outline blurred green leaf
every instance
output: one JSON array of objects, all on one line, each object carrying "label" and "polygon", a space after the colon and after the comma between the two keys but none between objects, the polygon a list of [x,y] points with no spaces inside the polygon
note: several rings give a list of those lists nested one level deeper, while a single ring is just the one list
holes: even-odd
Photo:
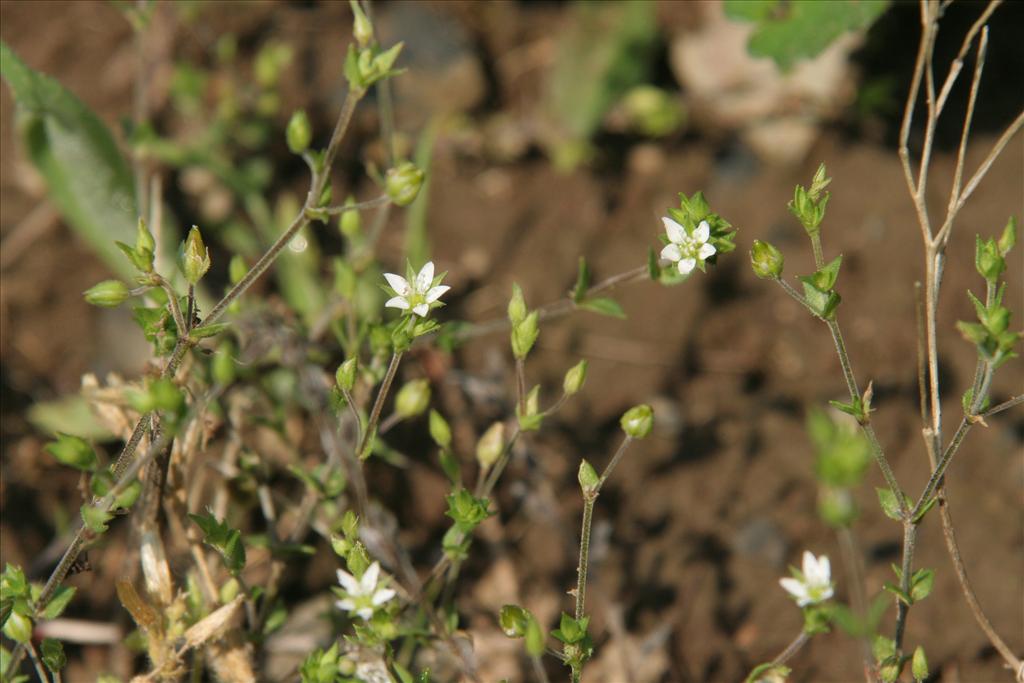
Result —
[{"label": "blurred green leaf", "polygon": [[134,269],[123,257],[114,242],[134,243],[137,215],[131,171],[106,125],[83,103],[56,80],[33,70],[22,62],[6,44],[0,41],[0,74],[11,89],[18,106],[18,127],[33,163],[46,180],[52,199],[68,222],[105,261],[113,271],[125,277],[134,276]]},{"label": "blurred green leaf", "polygon": [[869,26],[888,8],[889,0],[822,0],[794,2],[726,0],[726,13],[730,18],[755,22],[756,26],[747,46],[751,56],[772,58],[783,71],[791,69],[798,60],[816,57],[844,33]]}]

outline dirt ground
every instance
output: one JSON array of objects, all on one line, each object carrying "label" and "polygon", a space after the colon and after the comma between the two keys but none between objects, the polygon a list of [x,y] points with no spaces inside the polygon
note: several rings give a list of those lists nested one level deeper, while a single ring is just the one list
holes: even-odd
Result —
[{"label": "dirt ground", "polygon": [[[785,252],[787,275],[812,271],[811,250],[785,205],[796,182],[806,182],[820,161],[828,164],[833,193],[823,234],[827,254],[843,253],[841,321],[859,381],[874,380],[877,432],[899,479],[912,492],[924,485],[928,470],[918,415],[913,284],[924,270],[920,235],[895,151],[885,138],[845,124],[825,125],[803,164],[766,165],[734,137],[692,130],[659,143],[612,135],[592,166],[561,174],[536,149],[504,163],[472,152],[457,135],[439,138],[431,173],[428,223],[434,259],[453,287],[444,318],[481,321],[502,315],[512,281],[520,282],[531,305],[553,301],[571,287],[579,254],[588,257],[597,280],[642,264],[677,193],[703,189],[714,209],[738,228],[737,250],[708,273],[673,289],[642,282],[615,291],[629,318],[620,321],[582,312],[544,327],[528,375],[554,392],[565,369],[581,357],[591,361],[586,390],[536,435],[510,467],[497,494],[500,515],[482,528],[458,595],[463,628],[473,636],[486,680],[529,678],[518,644],[502,637],[495,616],[507,601],[524,604],[553,627],[574,580],[581,505],[575,475],[580,457],[603,466],[618,443],[617,417],[632,404],[649,401],[656,410],[656,431],[628,454],[598,502],[588,596],[598,656],[585,678],[595,681],[735,681],[782,650],[801,627],[801,616],[777,581],[806,547],[833,558],[840,600],[848,597],[837,538],[817,517],[812,449],[804,428],[805,410],[843,397],[845,388],[828,332],[775,287],[752,276],[746,255],[754,239],[769,239]],[[1,242],[4,249],[0,299],[2,390],[1,560],[31,566],[53,537],[77,482],[40,450],[47,439],[28,424],[24,413],[33,402],[74,392],[83,372],[140,371],[133,328],[116,315],[86,306],[79,294],[108,272],[51,209],[16,137],[10,91],[2,87]],[[946,478],[958,539],[980,602],[996,629],[1018,653],[1024,645],[1024,521],[1022,514],[1024,412],[1015,409],[972,431]],[[108,3],[3,3],[0,35],[27,63],[59,78],[110,123],[130,114],[133,56],[129,28]],[[228,26],[250,44],[272,36],[303,42],[304,79],[286,86],[286,101],[330,113],[348,27],[344,5],[253,5],[247,14],[221,5],[195,34],[180,26],[160,30],[155,53],[184,57]],[[974,315],[964,290],[981,288],[972,260],[974,233],[994,234],[1022,207],[1024,148],[1018,135],[964,209],[953,238],[940,307],[940,358],[948,415],[956,415],[973,370],[974,352],[953,327]],[[911,611],[906,642],[925,645],[935,681],[1011,681],[965,606],[945,550],[938,516],[932,514],[921,528],[915,566],[936,568],[935,592]],[[469,93],[474,121],[502,108],[515,115],[530,88],[501,71],[502,57],[555,36],[562,5],[440,3],[431,9],[470,35],[471,54],[491,60],[483,95]],[[426,571],[444,527],[443,477],[437,467],[420,467],[411,478],[375,462],[369,473],[376,495],[399,514],[400,537]],[[899,528],[880,512],[874,490],[883,480],[875,468],[855,497],[863,512],[855,527],[870,596],[878,593],[899,558]],[[795,681],[862,680],[858,644],[843,633],[816,638],[793,661]],[[479,337],[452,356],[424,354],[419,361],[447,363],[504,391],[512,377],[504,336]],[[119,560],[100,550],[95,571],[72,580],[80,588],[69,617],[124,621],[109,585]],[[438,389],[442,412],[458,410],[456,430],[484,426],[510,404],[477,404],[456,378]],[[288,591],[323,592],[333,579],[329,550],[320,544],[320,558],[290,571]],[[83,680],[119,666],[106,647],[75,648],[66,680]],[[945,149],[936,157],[928,206],[943,209],[955,158]],[[992,393],[996,401],[1020,392],[1024,375],[1017,359],[998,372]],[[1008,302],[1019,326],[1024,304],[1019,246],[1009,270]],[[670,4],[658,9],[670,35],[687,29],[693,11]],[[989,125],[969,147],[968,168],[978,165],[996,138]],[[393,218],[380,248],[383,259],[400,252],[401,218]],[[418,113],[399,99],[398,126],[419,126]],[[357,127],[357,145],[372,144],[372,118]],[[401,428],[397,437],[414,449],[420,425]],[[434,462],[423,442],[410,456]],[[890,631],[895,609],[888,610],[882,631]],[[549,674],[563,676],[551,659]]]}]

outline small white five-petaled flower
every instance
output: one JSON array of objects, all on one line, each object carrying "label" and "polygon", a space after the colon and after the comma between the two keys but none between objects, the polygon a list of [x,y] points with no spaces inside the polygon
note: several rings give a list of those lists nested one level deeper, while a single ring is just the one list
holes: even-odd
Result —
[{"label": "small white five-petaled flower", "polygon": [[375,609],[393,598],[397,593],[391,588],[378,588],[378,581],[380,573],[380,566],[378,562],[373,562],[364,572],[361,578],[357,580],[354,576],[340,569],[337,572],[339,582],[347,594],[346,598],[336,602],[337,607],[348,612],[353,612],[365,620],[369,620],[372,616]]},{"label": "small white five-petaled flower", "polygon": [[702,262],[717,252],[715,246],[708,242],[710,235],[710,226],[706,220],[700,222],[698,226],[689,234],[682,225],[668,217],[661,217],[670,243],[661,250],[661,258],[677,263],[679,274],[686,275],[693,271],[698,262]]},{"label": "small white five-petaled flower", "polygon": [[432,261],[428,261],[411,282],[405,278],[393,273],[385,273],[384,277],[397,295],[385,302],[385,306],[408,310],[421,317],[426,317],[431,305],[439,299],[451,287],[443,285],[433,286],[435,268]]},{"label": "small white five-petaled flower", "polygon": [[798,606],[803,607],[825,601],[832,597],[834,592],[830,577],[830,562],[828,557],[824,555],[817,558],[809,551],[804,551],[802,566],[802,572],[793,571],[796,577],[787,577],[780,579],[780,585],[796,599]]}]

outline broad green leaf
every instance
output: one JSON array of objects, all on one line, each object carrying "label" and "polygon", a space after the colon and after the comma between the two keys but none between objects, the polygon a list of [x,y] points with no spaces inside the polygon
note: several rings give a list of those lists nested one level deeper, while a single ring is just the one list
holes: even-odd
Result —
[{"label": "broad green leaf", "polygon": [[114,241],[134,243],[137,215],[131,171],[108,128],[86,105],[54,79],[33,70],[22,62],[6,44],[0,41],[0,74],[11,89],[18,106],[18,126],[32,161],[46,180],[51,197],[67,221],[105,261],[111,269],[125,277],[132,277],[135,268],[123,258]]},{"label": "broad green leaf", "polygon": [[747,46],[750,54],[756,57],[771,57],[783,71],[791,69],[798,60],[816,57],[844,33],[869,26],[886,10],[889,4],[888,0],[815,0],[780,3],[756,2],[729,2],[726,9],[727,15],[735,19],[755,21],[756,27]]},{"label": "broad green leaf", "polygon": [[610,298],[596,298],[576,303],[579,308],[607,316],[623,319],[627,317],[624,311],[618,302]]}]

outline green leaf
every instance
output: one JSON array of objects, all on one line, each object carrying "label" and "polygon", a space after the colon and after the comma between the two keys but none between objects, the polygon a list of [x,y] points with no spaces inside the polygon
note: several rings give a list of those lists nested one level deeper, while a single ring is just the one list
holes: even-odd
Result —
[{"label": "green leaf", "polygon": [[81,507],[81,516],[86,527],[95,534],[101,534],[107,530],[107,523],[112,517],[111,513],[101,509],[88,505]]},{"label": "green leaf", "polygon": [[189,332],[189,337],[194,340],[202,339],[214,336],[226,330],[230,325],[230,323],[224,322],[222,323],[213,323],[208,325],[204,325],[193,329]]},{"label": "green leaf", "polygon": [[625,319],[627,317],[624,311],[618,302],[610,298],[598,297],[600,298],[591,299],[577,303],[578,308],[604,315],[621,319]]},{"label": "green leaf", "polygon": [[44,638],[40,646],[41,658],[47,669],[54,673],[56,673],[63,669],[67,662],[62,643],[58,640],[51,638]]},{"label": "green leaf", "polygon": [[230,527],[224,522],[218,520],[209,512],[204,515],[189,514],[190,518],[200,527],[204,534],[204,542],[220,552],[228,569],[236,574],[244,568],[246,561],[246,554],[240,531]]},{"label": "green leaf", "polygon": [[931,569],[920,569],[912,575],[911,582],[910,597],[915,602],[925,599],[931,592],[934,584],[935,572]]},{"label": "green leaf", "polygon": [[43,618],[48,619],[54,619],[60,616],[76,592],[76,588],[72,586],[60,586],[55,592],[43,611]]},{"label": "green leaf", "polygon": [[46,180],[51,198],[69,223],[105,261],[110,268],[124,277],[134,276],[135,268],[122,257],[114,241],[132,243],[135,237],[137,216],[131,171],[108,128],[86,105],[54,79],[35,71],[23,63],[5,43],[0,42],[0,74],[11,89],[18,107],[19,129],[33,163]]},{"label": "green leaf", "polygon": [[886,516],[890,518],[898,521],[902,520],[902,515],[897,497],[890,489],[884,488],[876,488],[876,490],[881,507]]},{"label": "green leaf", "polygon": [[741,2],[734,0],[727,3],[727,15],[735,19],[755,20],[757,24],[748,44],[749,53],[756,57],[771,57],[783,71],[789,70],[800,59],[813,58],[822,52],[844,33],[869,26],[888,8],[888,0],[818,0],[811,2],[770,3],[766,2]]}]

